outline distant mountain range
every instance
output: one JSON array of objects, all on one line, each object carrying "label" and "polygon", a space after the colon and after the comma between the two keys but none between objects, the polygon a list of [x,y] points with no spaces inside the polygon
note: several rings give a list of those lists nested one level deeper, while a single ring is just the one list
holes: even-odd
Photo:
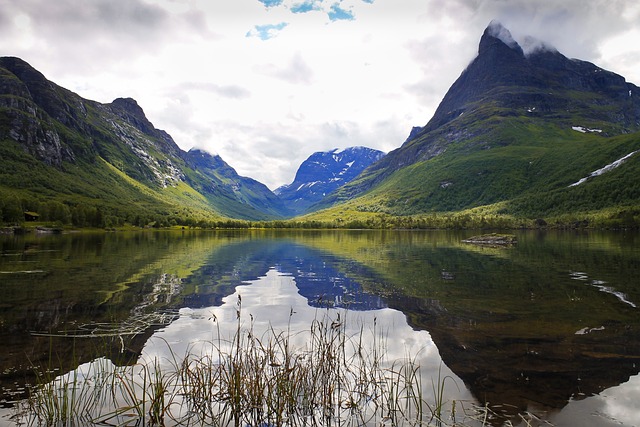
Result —
[{"label": "distant mountain range", "polygon": [[289,209],[295,214],[303,214],[310,210],[314,204],[318,203],[329,194],[356,178],[361,172],[373,163],[381,159],[385,153],[381,151],[363,147],[352,147],[343,150],[335,149],[330,151],[314,153],[301,164],[292,183],[278,188],[274,191],[286,204]]},{"label": "distant mountain range", "polygon": [[305,219],[328,221],[343,220],[345,216],[386,215],[400,217],[464,211],[479,215],[507,215],[519,218],[576,218],[603,214],[614,224],[640,224],[640,89],[618,75],[585,61],[570,59],[544,43],[527,38],[521,46],[501,24],[492,21],[480,39],[477,56],[456,80],[427,124],[412,129],[406,142],[388,154],[362,147],[312,154],[300,167],[293,182],[272,192],[254,179],[242,177],[219,157],[199,150],[182,151],[166,132],[156,129],[133,98],[122,98],[106,104],[90,101],[51,82],[20,58],[0,57],[0,212],[4,223],[18,222],[30,211],[30,218],[65,224],[107,226],[129,223],[137,225],[198,225],[245,220],[282,219],[316,211]]}]

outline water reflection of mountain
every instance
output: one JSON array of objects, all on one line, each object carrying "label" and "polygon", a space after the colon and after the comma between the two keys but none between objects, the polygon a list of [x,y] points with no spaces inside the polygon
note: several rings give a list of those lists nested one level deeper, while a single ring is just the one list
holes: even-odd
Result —
[{"label": "water reflection of mountain", "polygon": [[[306,298],[312,307],[342,307],[354,310],[371,310],[387,307],[380,295],[365,292],[359,282],[348,274],[355,269],[365,272],[366,268],[353,262],[337,258],[326,252],[287,240],[260,239],[236,242],[228,245],[216,253],[204,267],[185,280],[185,284],[194,286],[198,291],[183,298],[182,305],[194,308],[219,305],[223,297],[231,293],[237,285],[254,280],[265,275],[270,268],[275,268],[281,273],[290,275],[294,278],[300,294]],[[373,276],[373,272],[369,270],[368,275]]]},{"label": "water reflection of mountain", "polygon": [[[572,279],[568,266],[601,271],[609,260],[600,252],[595,263],[593,253],[578,254],[575,247],[549,246],[542,251],[526,244],[511,252],[494,252],[449,245],[422,244],[413,237],[413,242],[389,241],[368,258],[356,255],[376,250],[368,235],[356,239],[355,249],[331,251],[329,247],[342,247],[334,242],[302,238],[291,240],[268,239],[237,242],[217,253],[214,261],[186,281],[200,284],[202,293],[186,297],[185,304],[193,306],[197,299],[200,306],[216,304],[238,284],[263,276],[273,266],[294,277],[300,293],[314,306],[346,305],[352,309],[373,309],[388,306],[404,312],[413,327],[429,331],[445,363],[457,374],[480,401],[499,405],[505,418],[496,420],[497,425],[523,411],[559,411],[570,400],[580,399],[624,382],[640,371],[640,322],[634,307],[627,304],[616,305],[616,299],[591,286],[581,286]],[[598,327],[592,333],[576,334],[586,326]],[[608,280],[620,282],[607,270]]]},{"label": "water reflection of mountain", "polygon": [[[638,344],[637,325],[608,323],[604,330],[587,336],[546,334],[522,336],[511,326],[505,325],[508,321],[504,315],[488,316],[482,321],[470,321],[468,316],[459,317],[447,311],[447,303],[394,297],[387,300],[389,307],[401,310],[407,315],[409,323],[417,329],[428,330],[438,348],[444,363],[461,378],[476,398],[493,407],[502,417],[495,420],[495,425],[502,425],[505,419],[518,419],[518,414],[528,412],[536,414],[542,418],[563,408],[571,400],[579,400],[599,393],[608,388],[623,384],[640,371],[640,348]],[[516,328],[526,328],[526,321]]]},{"label": "water reflection of mountain", "polygon": [[[639,301],[640,295],[636,280],[640,275],[640,265],[637,261],[637,250],[625,251],[614,240],[611,250],[595,238],[567,235],[560,239],[540,235],[529,241],[523,239],[517,248],[505,251],[462,246],[458,241],[444,243],[418,239],[419,234],[408,237],[399,237],[375,250],[366,242],[351,252],[364,263],[376,265],[383,278],[370,282],[360,278],[366,289],[383,294],[388,305],[405,313],[411,326],[429,331],[445,363],[458,375],[481,402],[498,405],[506,419],[527,411],[544,415],[560,410],[571,400],[578,400],[623,383],[640,371],[640,317],[636,308],[624,301]],[[604,283],[626,296],[622,301],[614,293],[602,292],[591,283]],[[576,281],[574,271],[593,272],[587,282]],[[378,283],[393,283],[392,293]],[[369,252],[366,258],[359,254]]]},{"label": "water reflection of mountain", "polygon": [[[33,383],[37,375],[52,370],[63,373],[76,368],[80,364],[105,356],[118,365],[134,363],[143,344],[158,326],[143,327],[138,335],[127,335],[107,334],[106,328],[117,329],[129,321],[145,307],[150,311],[162,309],[169,295],[157,288],[168,281],[162,262],[154,266],[168,250],[179,254],[184,242],[165,234],[98,234],[0,236],[0,267],[3,293],[0,305],[0,400],[7,402],[26,396],[25,383]],[[96,334],[94,339],[83,339],[80,335]]]},{"label": "water reflection of mountain", "polygon": [[[55,340],[33,337],[30,330],[61,329],[88,322],[126,322],[139,313],[220,305],[224,297],[233,293],[236,286],[263,276],[272,268],[294,277],[300,293],[315,307],[339,305],[360,311],[388,306],[404,312],[412,327],[429,331],[443,359],[482,403],[501,404],[507,418],[526,410],[559,411],[571,399],[576,400],[620,384],[640,371],[640,317],[636,306],[640,302],[638,242],[606,235],[601,241],[590,235],[523,235],[518,246],[507,251],[484,249],[460,245],[461,236],[412,232],[371,232],[280,233],[152,234],[59,237],[48,240],[3,243],[0,264],[6,269],[44,271],[30,274],[3,274],[0,335],[4,345],[0,352],[0,385],[10,389],[17,380],[33,378],[33,369],[23,362],[47,364],[50,346],[56,345],[56,359],[64,361],[62,371],[105,354],[119,364],[133,361],[154,328],[127,341],[125,354],[115,345],[78,340]],[[601,292],[602,285],[613,292]]]}]

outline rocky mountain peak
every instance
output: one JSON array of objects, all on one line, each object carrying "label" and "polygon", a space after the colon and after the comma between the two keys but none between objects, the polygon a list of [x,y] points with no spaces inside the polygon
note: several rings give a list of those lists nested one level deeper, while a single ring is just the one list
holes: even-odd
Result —
[{"label": "rocky mountain peak", "polygon": [[199,158],[206,159],[213,157],[210,153],[204,150],[197,148],[192,148],[188,150],[188,154],[191,156]]},{"label": "rocky mountain peak", "polygon": [[46,79],[43,74],[36,70],[23,60],[15,57],[0,57],[0,94],[9,96],[0,96],[0,106],[3,110],[1,123],[5,125],[0,127],[0,140],[7,138],[14,140],[26,151],[46,164],[52,166],[61,167],[63,160],[74,161],[74,153],[63,142],[55,127],[52,118],[66,124],[74,123],[74,119],[69,113],[70,107],[65,109],[66,105],[63,99],[65,92]]},{"label": "rocky mountain peak", "polygon": [[143,110],[134,98],[117,98],[109,105],[112,107],[112,111],[120,117],[144,133],[154,133],[155,129],[152,123],[147,118]]},{"label": "rocky mountain peak", "polygon": [[[537,113],[568,116],[567,111],[578,112],[590,120],[612,120],[623,126],[637,127],[640,113],[629,93],[635,93],[635,86],[625,82],[624,78],[587,62],[567,58],[550,45],[531,37],[524,38],[523,46],[517,43],[508,29],[494,19],[487,27],[480,40],[477,56],[462,73],[446,94],[431,120],[420,131],[412,130],[408,143],[426,133],[446,125],[459,117],[466,117],[480,106],[492,105],[503,109],[504,114],[520,113],[534,107]],[[598,102],[602,106],[604,101],[595,99],[604,95],[607,99],[606,103],[611,103],[610,109],[593,109],[593,103]],[[569,97],[562,92],[571,90],[586,94],[581,98]],[[629,105],[616,104],[622,100]],[[432,150],[429,152],[438,153],[443,150]]]},{"label": "rocky mountain peak", "polygon": [[[21,83],[23,88],[18,95],[31,100],[47,113],[51,118],[55,119],[68,126],[78,128],[78,117],[75,105],[69,105],[69,99],[73,98],[73,93],[56,85],[48,80],[43,74],[34,68],[28,62],[16,57],[0,57],[0,67],[4,68],[14,75]],[[84,111],[80,111],[81,116]]]},{"label": "rocky mountain peak", "polygon": [[135,116],[146,119],[145,113],[144,112],[135,99],[131,98],[116,98],[112,103],[113,106],[120,108],[126,111]]},{"label": "rocky mountain peak", "polygon": [[[334,200],[352,199],[378,185],[398,170],[451,152],[459,153],[462,147],[469,153],[517,143],[519,139],[511,137],[511,130],[503,132],[501,126],[513,120],[520,123],[528,121],[538,126],[546,126],[550,123],[563,129],[598,129],[598,135],[607,136],[637,132],[640,128],[640,88],[628,82],[621,76],[601,68],[589,62],[568,58],[548,44],[530,37],[524,39],[521,44],[515,41],[509,30],[497,21],[492,21],[483,32],[478,48],[478,53],[448,90],[431,119],[422,127],[414,127],[403,145],[374,164],[357,180],[344,186]],[[443,178],[440,185],[449,183]],[[499,139],[493,135],[502,133]]]},{"label": "rocky mountain peak", "polygon": [[44,75],[35,69],[25,61],[20,58],[7,56],[8,57],[0,57],[0,67],[7,69],[27,85],[32,84],[43,85],[47,85],[48,82]]},{"label": "rocky mountain peak", "polygon": [[523,49],[521,47],[512,36],[510,31],[506,28],[497,20],[492,20],[485,30],[481,38],[479,45],[479,56],[485,55],[493,50],[507,48],[520,55],[524,55]]},{"label": "rocky mountain peak", "polygon": [[[158,213],[164,216],[168,211],[197,212],[250,220],[281,218],[291,215],[285,205],[264,185],[250,178],[241,177],[217,155],[200,150],[183,151],[168,133],[154,127],[137,101],[132,98],[118,98],[107,104],[86,99],[50,81],[41,73],[20,58],[0,56],[0,174],[0,183],[19,182],[30,200],[47,201],[52,191],[60,191],[64,194],[77,194],[83,207],[86,199],[96,198],[94,206],[124,219],[133,211],[141,217]],[[125,200],[140,200],[140,205],[129,209]],[[76,202],[65,196],[64,203],[72,207]],[[40,161],[45,169],[39,167],[31,173],[32,166]],[[179,187],[183,190],[164,193],[166,189]],[[47,194],[38,195],[40,188],[47,188]],[[21,171],[22,177],[13,171]]]},{"label": "rocky mountain peak", "polygon": [[206,168],[204,169],[216,168],[233,169],[223,161],[220,156],[198,148],[191,148],[185,155],[188,162],[195,166],[199,168]]}]

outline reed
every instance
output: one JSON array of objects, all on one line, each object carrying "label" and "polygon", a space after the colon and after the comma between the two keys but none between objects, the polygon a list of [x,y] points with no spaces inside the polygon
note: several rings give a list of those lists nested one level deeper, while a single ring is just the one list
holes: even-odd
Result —
[{"label": "reed", "polygon": [[80,375],[77,370],[55,379],[42,377],[21,412],[26,425],[136,425],[277,426],[308,426],[389,425],[398,426],[463,425],[454,421],[447,425],[443,417],[445,411],[444,384],[450,377],[433,381],[435,402],[427,402],[424,396],[419,364],[409,355],[401,360],[386,360],[386,337],[375,322],[350,335],[346,327],[349,312],[318,311],[308,331],[291,332],[291,310],[288,327],[280,332],[271,326],[261,333],[255,330],[253,316],[246,325],[240,297],[236,307],[236,323],[234,333],[228,337],[222,335],[218,319],[212,317],[215,338],[203,346],[192,346],[182,358],[170,352],[167,360],[155,360],[130,367],[116,367],[106,360],[92,364]]}]

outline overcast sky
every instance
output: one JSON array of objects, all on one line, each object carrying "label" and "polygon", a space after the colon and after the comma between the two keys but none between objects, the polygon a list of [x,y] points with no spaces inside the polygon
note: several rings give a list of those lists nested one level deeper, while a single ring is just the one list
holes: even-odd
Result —
[{"label": "overcast sky", "polygon": [[297,166],[313,152],[359,145],[389,151],[402,145],[412,127],[426,124],[449,87],[475,56],[482,32],[492,19],[497,19],[520,41],[528,34],[551,44],[568,57],[587,60],[626,77],[628,81],[640,85],[640,2],[631,0],[0,0],[0,56],[20,56],[48,78],[86,98],[107,103],[118,97],[134,97],[155,127],[168,131],[183,150],[198,147],[219,155],[242,175],[253,177],[273,189],[293,180]]}]

